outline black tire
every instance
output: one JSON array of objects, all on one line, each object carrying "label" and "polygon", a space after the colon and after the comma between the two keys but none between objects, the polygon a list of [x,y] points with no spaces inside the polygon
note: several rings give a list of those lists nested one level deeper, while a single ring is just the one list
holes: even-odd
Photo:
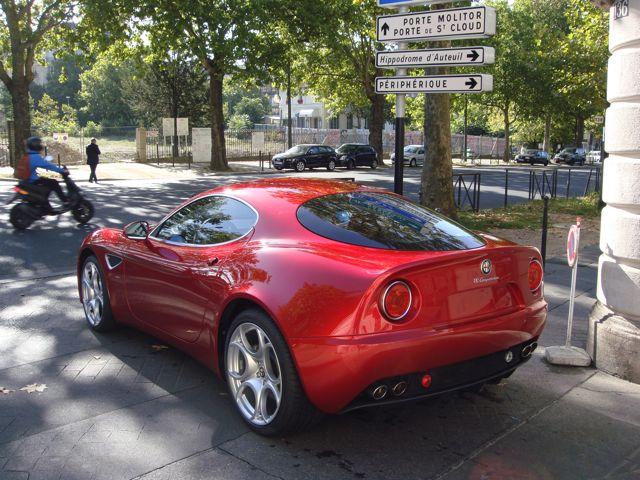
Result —
[{"label": "black tire", "polygon": [[347,169],[355,169],[356,167],[355,163],[353,159],[349,159],[347,165]]},{"label": "black tire", "polygon": [[[243,311],[232,321],[225,339],[224,363],[224,372],[230,396],[240,416],[251,429],[262,436],[276,436],[285,433],[307,430],[323,416],[309,401],[303,389],[288,347],[281,333],[269,316],[259,309],[248,309]],[[235,400],[235,395],[231,385],[233,378],[229,373],[228,362],[229,345],[234,332],[242,325],[250,325],[257,326],[266,333],[276,355],[281,375],[280,382],[282,386],[281,394],[281,403],[273,419],[265,425],[257,425],[245,417]]]},{"label": "black tire", "polygon": [[276,166],[275,169],[280,171],[281,170],[284,168],[281,166]]},{"label": "black tire", "polygon": [[94,208],[91,202],[85,199],[81,199],[78,203],[72,210],[72,215],[77,222],[81,224],[85,224],[89,222],[93,218],[94,212]]},{"label": "black tire", "polygon": [[414,158],[413,157],[410,161],[410,167],[416,167],[417,165],[417,160]]},{"label": "black tire", "polygon": [[306,166],[305,162],[302,160],[297,160],[294,165],[294,167],[295,171],[299,172],[303,172],[305,170]]},{"label": "black tire", "polygon": [[[97,259],[94,255],[90,255],[84,260],[80,274],[81,299],[85,313],[85,319],[92,330],[100,332],[106,332],[112,330],[116,327],[116,322],[110,306],[110,300],[105,276],[101,266]],[[101,311],[98,318],[92,316],[92,312],[89,297],[85,283],[86,270],[94,267],[93,274],[97,273],[101,288]],[[87,280],[93,285],[93,276],[86,276]],[[94,298],[99,296],[95,294]]]},{"label": "black tire", "polygon": [[546,167],[550,164],[549,163],[548,161],[544,163],[545,168]]},{"label": "black tire", "polygon": [[373,160],[371,163],[370,168],[373,169],[377,169],[378,165],[378,164],[377,160]]},{"label": "black tire", "polygon": [[11,208],[10,215],[10,222],[16,230],[25,230],[32,224],[34,220],[29,214],[27,206],[21,203],[18,203]]},{"label": "black tire", "polygon": [[334,171],[336,167],[336,163],[335,160],[331,159],[330,159],[326,167],[328,171]]}]

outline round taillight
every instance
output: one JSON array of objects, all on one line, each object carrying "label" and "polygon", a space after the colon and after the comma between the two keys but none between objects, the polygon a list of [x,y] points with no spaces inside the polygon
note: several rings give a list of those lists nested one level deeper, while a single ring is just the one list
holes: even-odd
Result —
[{"label": "round taillight", "polygon": [[383,294],[381,304],[384,315],[389,319],[395,321],[400,320],[406,316],[411,307],[413,298],[410,287],[405,282],[399,281],[395,281],[388,285]]},{"label": "round taillight", "polygon": [[531,260],[529,265],[528,276],[528,282],[530,290],[533,292],[537,291],[540,287],[542,283],[543,277],[543,268],[540,262],[536,260]]}]

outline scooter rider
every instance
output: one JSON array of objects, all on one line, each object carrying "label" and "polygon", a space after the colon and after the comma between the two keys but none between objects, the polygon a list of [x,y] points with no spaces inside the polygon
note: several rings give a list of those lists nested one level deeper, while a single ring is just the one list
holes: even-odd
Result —
[{"label": "scooter rider", "polygon": [[66,206],[68,199],[57,180],[49,178],[40,177],[37,172],[37,168],[41,168],[63,174],[68,171],[54,164],[46,159],[42,157],[41,153],[44,149],[41,138],[37,137],[29,137],[26,142],[27,152],[26,152],[29,162],[29,169],[30,175],[27,182],[36,185],[45,186],[49,192],[54,191],[59,198]]}]

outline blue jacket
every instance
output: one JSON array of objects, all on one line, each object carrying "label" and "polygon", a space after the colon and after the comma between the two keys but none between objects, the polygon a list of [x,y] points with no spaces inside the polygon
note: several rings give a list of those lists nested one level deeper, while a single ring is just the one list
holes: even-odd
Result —
[{"label": "blue jacket", "polygon": [[36,170],[40,168],[53,171],[59,173],[63,173],[64,169],[46,160],[41,156],[39,152],[32,151],[28,150],[27,153],[29,160],[30,176],[28,180],[30,184],[31,183],[35,182],[39,177]]}]

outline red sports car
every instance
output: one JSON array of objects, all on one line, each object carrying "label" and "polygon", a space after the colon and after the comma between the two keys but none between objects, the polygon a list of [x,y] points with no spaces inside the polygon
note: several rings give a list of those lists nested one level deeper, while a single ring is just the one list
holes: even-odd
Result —
[{"label": "red sports car", "polygon": [[542,267],[538,250],[470,231],[432,211],[385,190],[368,188],[347,182],[278,178],[217,188],[192,197],[153,227],[141,220],[122,229],[100,228],[85,239],[78,258],[78,287],[88,323],[94,330],[107,331],[119,323],[138,327],[191,354],[226,380],[231,396],[245,422],[258,433],[269,435],[307,427],[321,412],[339,413],[367,406],[406,401],[494,382],[508,376],[531,356],[546,320],[547,305],[543,297]]}]

